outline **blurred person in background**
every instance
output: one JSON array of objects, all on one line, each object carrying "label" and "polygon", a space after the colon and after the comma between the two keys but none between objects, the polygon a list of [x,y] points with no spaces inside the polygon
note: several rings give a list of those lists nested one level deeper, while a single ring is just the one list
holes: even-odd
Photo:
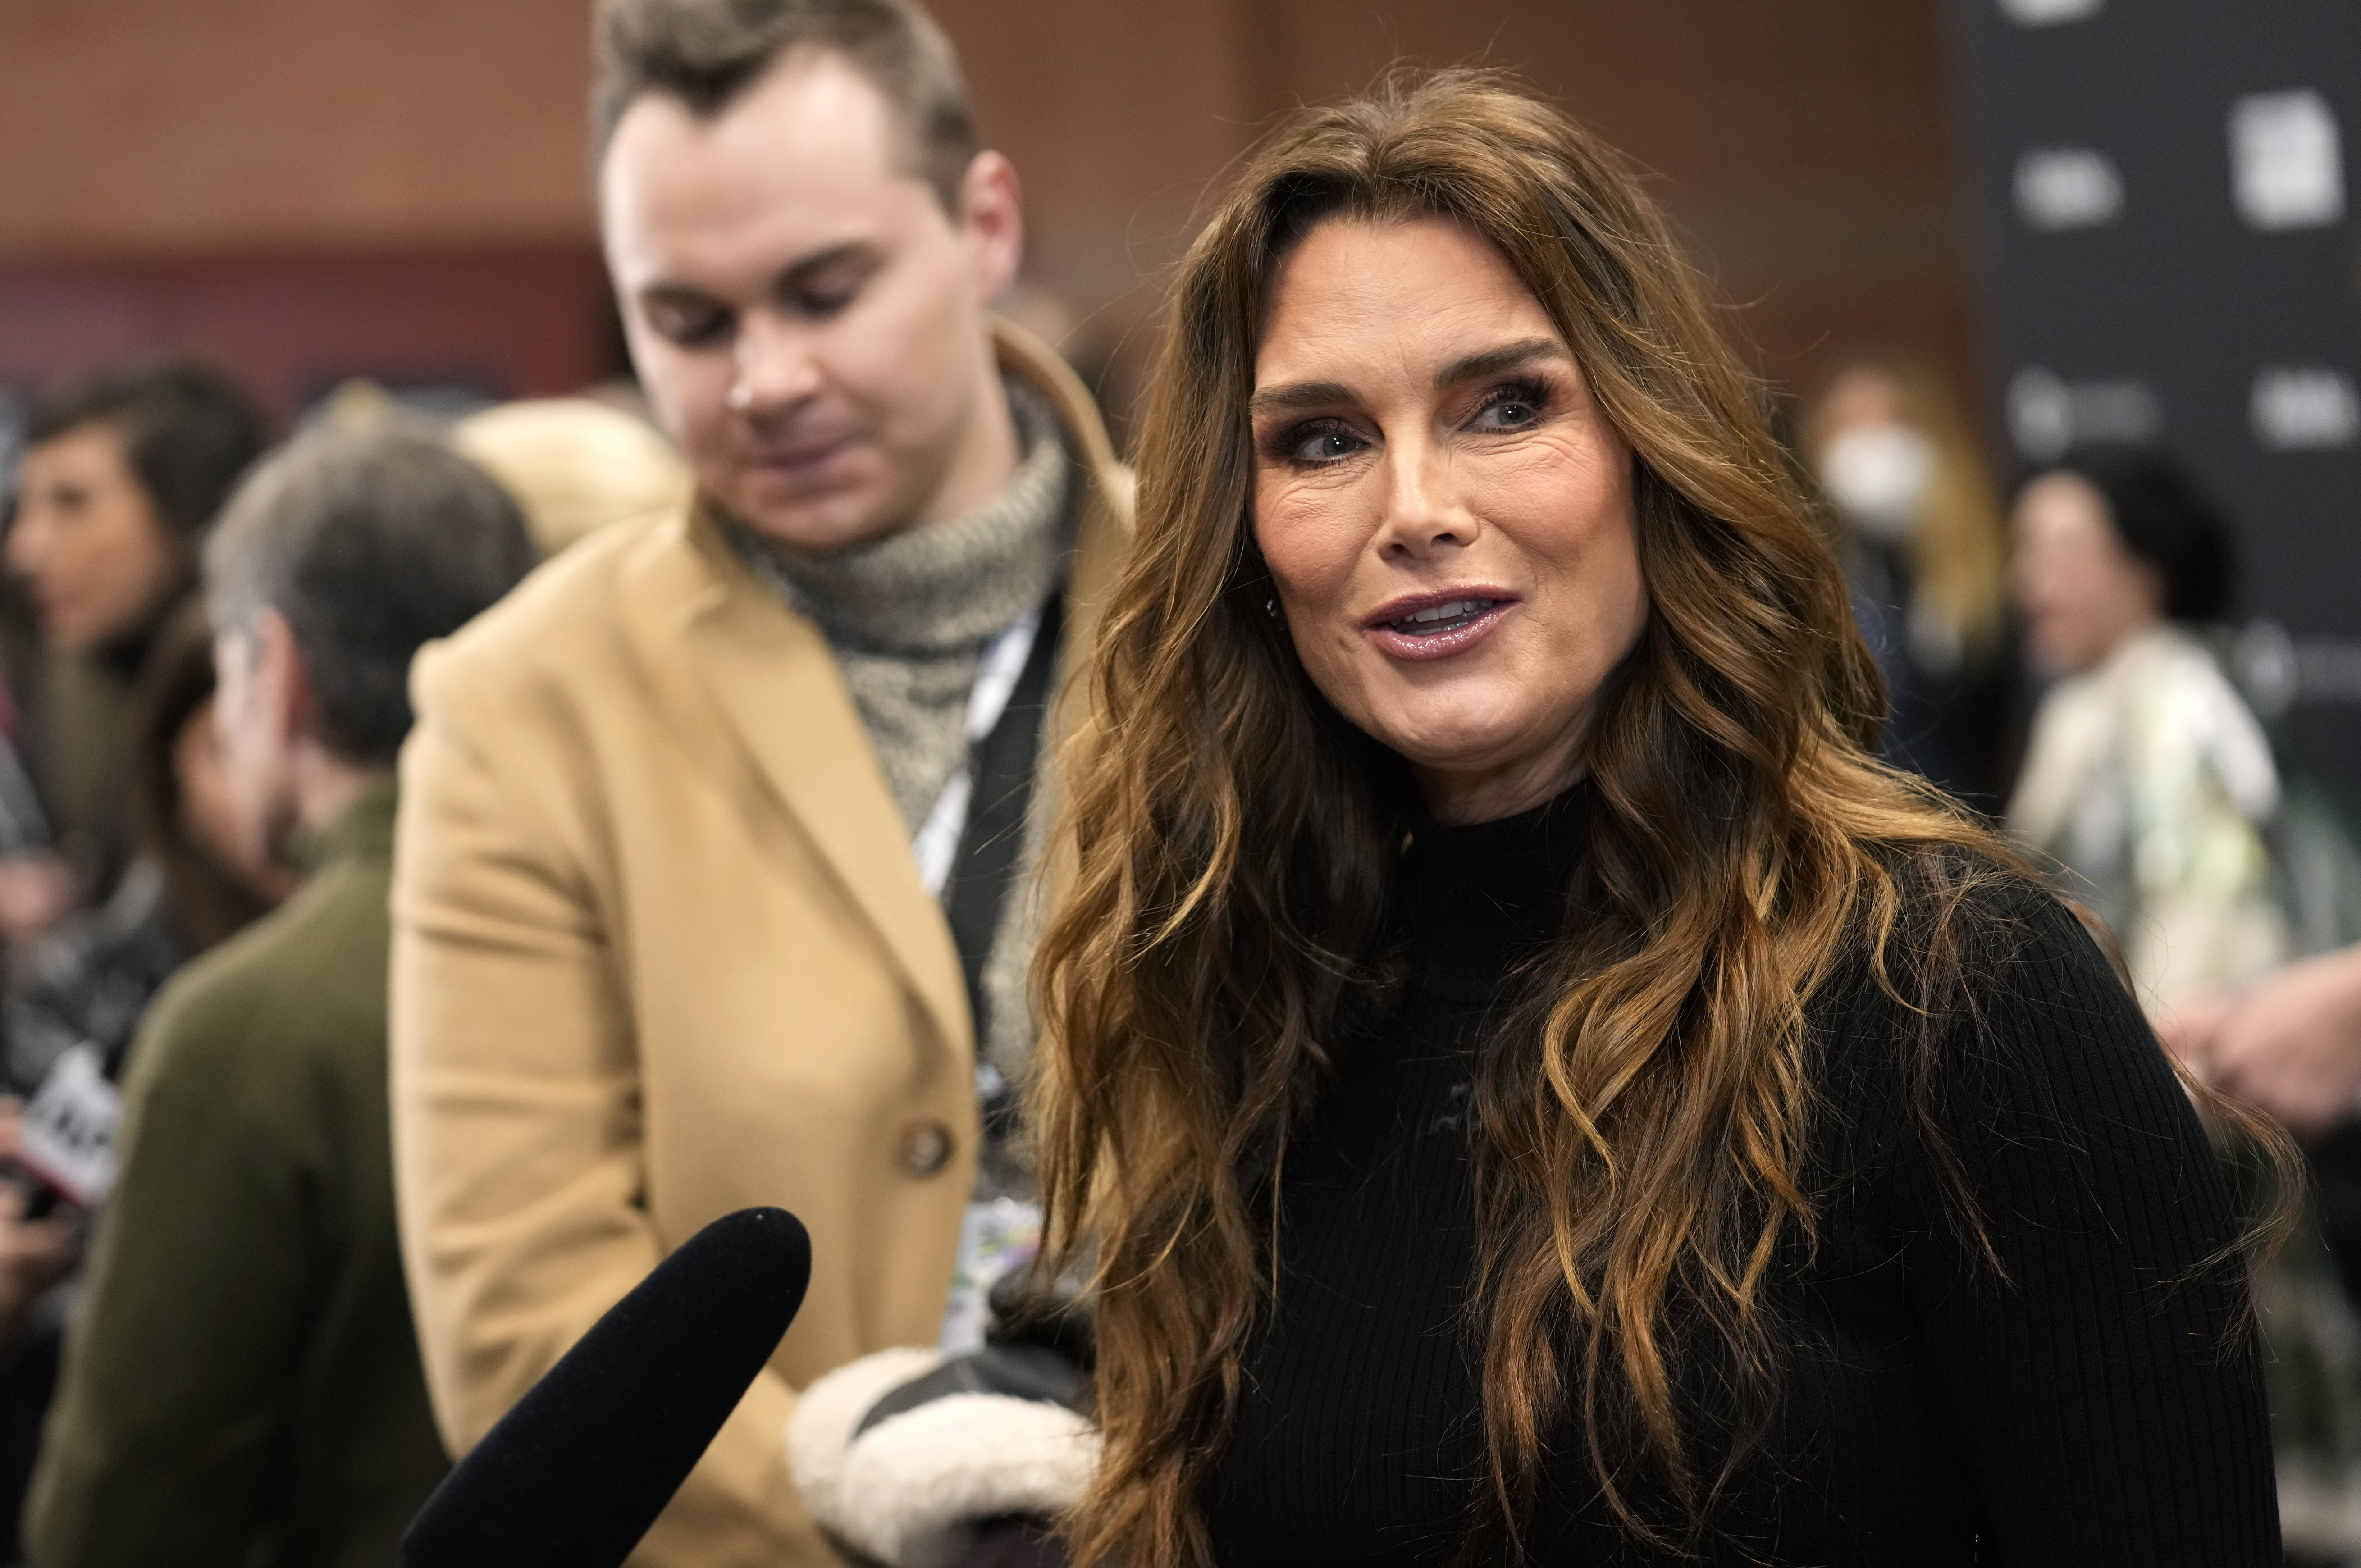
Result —
[{"label": "blurred person in background", "polygon": [[2288,930],[2275,894],[2267,835],[2279,803],[2279,781],[2267,737],[2193,629],[2219,619],[2228,607],[2234,566],[2224,523],[2179,466],[2151,452],[2097,447],[2070,456],[2026,483],[2015,499],[2014,586],[2031,663],[2054,680],[2038,706],[2006,819],[2010,833],[2060,869],[2064,890],[2086,901],[2122,944],[2136,992],[2153,1018],[2211,987],[2251,981],[2288,957]]},{"label": "blurred person in background", "polygon": [[2218,992],[2181,1004],[2164,1022],[2167,1042],[2208,1080],[2256,1103],[2301,1137],[2317,1137],[2361,1113],[2361,945],[2292,962],[2244,990]]},{"label": "blurred person in background", "polygon": [[101,1218],[27,1512],[27,1558],[45,1568],[181,1564],[380,1565],[444,1470],[406,1300],[396,1237],[385,1079],[394,759],[411,723],[406,674],[419,646],[453,631],[504,595],[537,560],[515,506],[489,477],[431,436],[396,426],[362,433],[316,430],[269,459],[239,490],[205,550],[207,597],[220,683],[214,706],[237,830],[247,852],[302,865],[303,885],[282,907],[176,975],[140,1029],[127,1081],[119,1176]]},{"label": "blurred person in background", "polygon": [[2303,1140],[2312,1177],[2308,1221],[2257,1286],[2263,1324],[2269,1346],[2282,1520],[2293,1563],[2348,1563],[2361,1556],[2361,944],[2298,959],[2240,990],[2213,990],[2182,1001],[2159,1021],[2159,1033],[2200,1078],[2261,1108]]},{"label": "blurred person in background", "polygon": [[237,832],[221,766],[214,713],[214,676],[212,637],[201,617],[177,616],[159,634],[130,722],[125,806],[130,856],[114,894],[105,903],[71,916],[24,952],[12,966],[5,1005],[6,1083],[20,1095],[36,1090],[66,1049],[85,1043],[98,1050],[109,1077],[117,1076],[137,1023],[157,990],[181,963],[235,934],[284,898],[293,885],[285,869],[251,852]]},{"label": "blurred person in background", "polygon": [[405,1259],[442,1431],[463,1454],[606,1310],[707,1222],[749,1204],[785,1205],[810,1227],[816,1272],[796,1323],[633,1559],[653,1568],[733,1568],[837,1560],[789,1484],[783,1431],[801,1388],[867,1352],[973,1342],[989,1273],[1032,1245],[1029,1176],[1007,1107],[1033,1041],[1025,990],[1049,792],[1035,785],[1059,667],[1073,659],[1126,538],[1128,489],[1086,390],[1048,348],[993,316],[1023,248],[1016,173],[978,142],[950,46],[923,12],[898,0],[607,0],[598,13],[598,159],[604,244],[642,388],[697,478],[694,503],[574,544],[503,607],[419,663],[396,872],[392,1088]]},{"label": "blurred person in background", "polygon": [[500,405],[459,420],[449,433],[454,446],[497,478],[521,507],[535,543],[544,557],[555,555],[606,525],[677,511],[687,501],[692,484],[686,466],[670,444],[644,421],[592,397],[529,400]]},{"label": "blurred person in background", "polygon": [[[2106,447],[2073,455],[2024,485],[2015,501],[2014,583],[2031,663],[2054,681],[2041,699],[2007,818],[2009,830],[2053,867],[2061,890],[2086,902],[2118,939],[2134,988],[2160,1035],[2203,1075],[2217,1066],[2191,1040],[2223,997],[2263,977],[2290,955],[2290,928],[2270,848],[2280,799],[2279,778],[2264,732],[2198,633],[2227,609],[2235,567],[2225,523],[2182,468],[2156,453]],[[2361,1552],[2361,1330],[2327,1241],[2334,1230],[2316,1190],[2302,1223],[2256,1283],[2282,1525],[2291,1563],[2328,1563]],[[2301,977],[2288,1003],[2301,1011],[2316,1002]],[[2263,999],[2258,1032],[2288,1008]],[[2240,1076],[2222,1068],[2210,1075],[2237,1090]]]},{"label": "blurred person in background", "polygon": [[[36,1095],[76,1052],[88,1056],[104,1083],[119,1082],[134,1031],[158,990],[184,961],[211,948],[273,907],[292,886],[285,870],[248,850],[241,840],[217,749],[212,704],[214,684],[212,641],[202,621],[180,616],[159,636],[132,728],[128,816],[134,859],[105,904],[76,912],[13,958],[0,1015],[5,1022],[5,1086],[16,1100]],[[7,1543],[17,1540],[18,1513],[55,1381],[59,1340],[71,1292],[54,1288],[81,1251],[72,1215],[27,1220],[27,1200],[36,1186],[0,1185],[0,1258],[46,1257],[54,1270],[0,1266],[0,1531]],[[13,1115],[0,1120],[0,1152],[15,1151]],[[63,1195],[77,1212],[99,1194]]]},{"label": "blurred person in background", "polygon": [[1839,547],[1859,621],[1885,677],[1894,711],[1883,744],[1888,755],[1980,809],[1995,814],[2001,804],[2003,722],[2008,688],[2006,526],[1982,455],[1939,370],[1917,355],[1852,356],[1804,415],[1803,432],[1810,460],[1843,528]]},{"label": "blurred person in background", "polygon": [[13,656],[8,674],[27,716],[28,761],[53,853],[16,855],[0,864],[0,938],[20,941],[53,925],[81,902],[105,900],[127,861],[128,739],[141,680],[168,623],[192,595],[201,539],[233,485],[263,448],[268,433],[247,395],[219,372],[190,360],[165,360],[111,371],[51,389],[32,407],[17,469],[16,510],[5,544],[5,563],[28,597],[39,646]]}]

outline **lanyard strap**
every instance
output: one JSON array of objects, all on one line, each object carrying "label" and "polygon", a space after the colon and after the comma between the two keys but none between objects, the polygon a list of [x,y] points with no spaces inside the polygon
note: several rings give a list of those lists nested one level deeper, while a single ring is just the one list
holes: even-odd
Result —
[{"label": "lanyard strap", "polygon": [[927,892],[941,897],[951,872],[967,821],[974,784],[976,749],[999,724],[1026,667],[1043,620],[1043,610],[1037,608],[993,637],[983,647],[971,692],[963,730],[969,755],[943,788],[911,843]]},{"label": "lanyard strap", "polygon": [[982,975],[1018,868],[1062,623],[1062,590],[994,638],[983,650],[967,712],[968,761],[947,784],[911,844],[923,883],[942,901],[960,956],[980,1046],[988,1037],[990,1014]]}]

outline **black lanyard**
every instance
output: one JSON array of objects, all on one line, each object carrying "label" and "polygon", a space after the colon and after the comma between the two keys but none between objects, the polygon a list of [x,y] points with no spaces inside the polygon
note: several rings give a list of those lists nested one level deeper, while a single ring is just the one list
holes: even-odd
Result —
[{"label": "black lanyard", "polygon": [[979,1060],[989,1037],[991,1014],[983,985],[984,968],[1020,865],[1027,817],[1040,751],[1040,738],[1062,630],[1061,588],[1047,599],[1027,656],[994,729],[972,745],[969,768],[973,785],[969,811],[943,895],[943,904],[961,959],[974,1024]]}]

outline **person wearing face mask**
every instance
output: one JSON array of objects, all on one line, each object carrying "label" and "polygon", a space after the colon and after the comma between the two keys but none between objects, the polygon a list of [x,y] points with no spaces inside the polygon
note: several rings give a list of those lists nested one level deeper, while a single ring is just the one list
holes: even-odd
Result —
[{"label": "person wearing face mask", "polygon": [[[1883,694],[1835,561],[1695,273],[1624,160],[1553,108],[1478,74],[1447,73],[1290,118],[1248,158],[1181,265],[1140,437],[1138,539],[1110,600],[1071,783],[1074,872],[1036,966],[1044,1013],[1037,1119],[1052,1263],[1096,1255],[1096,1482],[1064,1523],[1077,1564],[1175,1568],[1501,1563],[2263,1567],[2279,1561],[2266,1424],[2231,1198],[2183,1086],[2089,932],[1982,823],[1876,761]],[[2257,1146],[2290,1157],[2267,1124],[2223,1105]]]},{"label": "person wearing face mask", "polygon": [[826,1372],[887,1347],[968,1346],[982,1333],[985,1286],[1032,1246],[1031,1177],[1011,1107],[1034,1033],[1025,986],[1052,792],[1038,770],[1057,732],[1056,695],[1126,545],[1129,488],[1086,390],[1050,350],[991,313],[1018,269],[1022,230],[1016,170],[979,143],[949,41],[906,0],[604,0],[595,123],[603,238],[641,384],[696,481],[690,501],[577,543],[505,605],[419,662],[397,863],[391,1076],[404,1245],[423,1354],[446,1442],[463,1454],[608,1308],[711,1219],[748,1205],[784,1205],[810,1229],[815,1273],[798,1320],[634,1559],[653,1568],[829,1563],[836,1557],[790,1482],[784,1430],[802,1391]]},{"label": "person wearing face mask", "polygon": [[1938,371],[1911,356],[1882,355],[1854,357],[1837,372],[1802,422],[1813,465],[1836,513],[1855,613],[1884,674],[1894,710],[1883,747],[1885,754],[1980,808],[1996,812],[2001,801],[2001,733],[2008,687],[2005,593],[2006,543],[1998,499],[1964,420]]},{"label": "person wearing face mask", "polygon": [[247,396],[220,373],[193,361],[168,360],[120,368],[52,389],[33,406],[17,469],[16,510],[5,543],[5,563],[29,599],[38,643],[11,673],[27,714],[27,760],[55,853],[16,856],[0,868],[0,935],[22,940],[53,925],[81,901],[106,899],[127,861],[127,737],[141,680],[167,622],[188,614],[197,550],[204,532],[237,478],[262,450],[268,433]]}]

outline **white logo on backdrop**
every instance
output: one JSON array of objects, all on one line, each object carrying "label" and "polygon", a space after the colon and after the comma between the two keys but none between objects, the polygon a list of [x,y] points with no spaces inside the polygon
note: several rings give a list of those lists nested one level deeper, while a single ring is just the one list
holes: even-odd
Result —
[{"label": "white logo on backdrop", "polygon": [[2022,27],[2035,27],[2085,19],[2097,14],[2102,9],[2102,0],[1999,0],[2000,9],[2008,19]]},{"label": "white logo on backdrop", "polygon": [[2314,366],[2266,366],[2257,372],[2251,389],[2249,417],[2254,436],[2262,446],[2280,451],[2348,446],[2361,440],[2361,399],[2352,379],[2337,369]]},{"label": "white logo on backdrop", "polygon": [[2361,703],[2361,641],[2338,636],[2295,636],[2276,620],[2263,617],[2248,624],[2237,636],[2230,650],[2230,668],[2242,691],[2266,721],[2277,719],[2298,703]]},{"label": "white logo on backdrop", "polygon": [[2082,444],[2140,444],[2154,440],[2165,428],[2162,400],[2151,385],[2134,378],[2068,380],[2045,367],[2034,366],[2020,369],[2008,384],[2005,414],[2013,441],[2020,454],[2032,462],[2050,462]]},{"label": "white logo on backdrop", "polygon": [[2118,170],[2103,153],[2088,148],[2029,148],[2020,155],[2015,173],[2014,194],[2018,215],[2029,227],[2050,231],[2102,226],[2115,221],[2125,205],[2125,186]]},{"label": "white logo on backdrop", "polygon": [[2233,101],[2228,115],[2235,204],[2248,225],[2266,232],[2322,226],[2340,222],[2345,210],[2339,129],[2332,108],[2317,92],[2306,89],[2246,95]]}]

